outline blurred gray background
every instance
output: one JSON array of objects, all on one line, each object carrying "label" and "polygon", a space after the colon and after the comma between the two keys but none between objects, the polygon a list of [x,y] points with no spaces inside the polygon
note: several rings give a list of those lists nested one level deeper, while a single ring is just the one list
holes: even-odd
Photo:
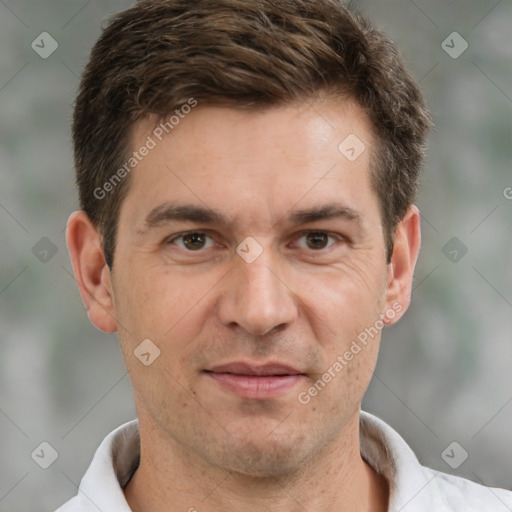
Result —
[{"label": "blurred gray background", "polygon": [[[427,0],[389,0],[385,2],[360,1],[357,6],[396,42],[426,96],[437,124],[430,139],[428,159],[419,205],[423,215],[423,247],[416,273],[412,306],[401,323],[384,331],[381,357],[363,407],[387,421],[405,437],[425,465],[491,485],[512,489],[512,154],[512,0]],[[128,7],[134,2],[118,0],[40,0],[0,0],[0,391],[0,512],[51,511],[77,492],[76,488],[99,443],[110,430],[135,417],[131,390],[115,337],[98,332],[89,322],[73,278],[65,241],[65,228],[68,215],[77,208],[69,130],[72,106],[81,70],[107,16]],[[59,454],[57,460],[45,471],[30,456],[42,442],[49,442]],[[470,455],[457,469],[449,466],[441,454],[454,441]],[[46,37],[44,48],[30,46],[47,31],[59,45],[50,57],[51,40]]]}]

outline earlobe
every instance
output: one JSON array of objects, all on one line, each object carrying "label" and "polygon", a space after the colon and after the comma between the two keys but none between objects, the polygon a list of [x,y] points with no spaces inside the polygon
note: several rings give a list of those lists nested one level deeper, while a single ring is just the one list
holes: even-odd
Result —
[{"label": "earlobe", "polygon": [[411,205],[408,209],[404,217],[395,230],[394,247],[392,258],[388,271],[388,279],[386,293],[386,311],[393,311],[393,314],[388,316],[384,321],[388,325],[397,322],[409,307],[411,296],[413,276],[421,244],[420,217],[419,209],[415,205]]},{"label": "earlobe", "polygon": [[73,212],[68,221],[66,239],[75,277],[79,288],[82,299],[86,307],[91,322],[100,330],[111,333],[117,330],[110,272],[106,264],[101,244],[101,236],[84,211]]}]

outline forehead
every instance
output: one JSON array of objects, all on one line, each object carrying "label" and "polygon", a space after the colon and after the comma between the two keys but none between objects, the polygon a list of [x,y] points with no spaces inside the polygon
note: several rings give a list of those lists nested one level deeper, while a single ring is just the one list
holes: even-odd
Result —
[{"label": "forehead", "polygon": [[131,140],[131,150],[141,153],[144,147],[151,147],[130,174],[130,187],[122,208],[130,212],[131,221],[136,222],[158,204],[178,200],[222,211],[227,215],[252,216],[258,211],[261,217],[278,216],[297,205],[302,208],[319,207],[319,203],[340,201],[348,208],[355,200],[366,201],[376,199],[370,190],[369,169],[373,144],[370,123],[362,109],[353,102],[320,101],[260,109],[234,109],[198,105],[186,115],[158,119],[152,115],[134,125]]}]

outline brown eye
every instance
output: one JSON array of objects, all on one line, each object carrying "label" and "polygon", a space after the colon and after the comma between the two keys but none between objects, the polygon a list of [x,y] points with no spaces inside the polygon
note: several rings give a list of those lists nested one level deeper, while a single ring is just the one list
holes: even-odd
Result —
[{"label": "brown eye", "polygon": [[323,231],[304,231],[296,240],[294,243],[294,247],[299,249],[319,252],[330,248],[345,239],[339,235]]},{"label": "brown eye", "polygon": [[170,242],[185,250],[192,252],[197,252],[206,249],[211,248],[214,244],[213,240],[209,236],[204,233],[200,232],[191,232],[174,237]]},{"label": "brown eye", "polygon": [[183,239],[184,244],[187,249],[195,251],[204,248],[206,240],[206,236],[201,233],[192,233],[184,236]]},{"label": "brown eye", "polygon": [[305,235],[306,239],[306,244],[309,249],[318,250],[324,249],[328,246],[329,242],[329,236],[327,233],[319,232],[312,232]]}]

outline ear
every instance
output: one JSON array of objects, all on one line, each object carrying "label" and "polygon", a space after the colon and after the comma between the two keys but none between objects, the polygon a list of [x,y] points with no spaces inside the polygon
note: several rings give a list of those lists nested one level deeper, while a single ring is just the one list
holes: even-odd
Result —
[{"label": "ear", "polygon": [[395,313],[387,315],[384,319],[385,324],[390,325],[398,321],[409,307],[411,297],[413,276],[421,244],[420,217],[419,209],[415,205],[411,205],[408,209],[404,217],[395,230],[394,246],[391,263],[388,266],[388,280],[386,290],[386,310]]},{"label": "ear", "polygon": [[106,264],[101,244],[101,236],[84,211],[77,211],[70,216],[67,227],[66,240],[72,263],[74,273],[82,299],[87,309],[90,321],[99,329],[105,332],[111,333],[117,330],[110,271]]}]

